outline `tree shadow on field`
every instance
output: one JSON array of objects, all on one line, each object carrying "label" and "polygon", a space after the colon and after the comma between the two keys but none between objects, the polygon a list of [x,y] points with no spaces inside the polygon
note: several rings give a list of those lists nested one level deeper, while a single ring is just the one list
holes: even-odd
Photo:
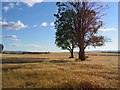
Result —
[{"label": "tree shadow on field", "polygon": [[11,57],[13,58],[8,58],[2,59],[2,64],[14,64],[27,63],[39,63],[46,62],[57,63],[61,63],[72,62],[69,60],[51,60],[48,58],[19,58]]},{"label": "tree shadow on field", "polygon": [[26,63],[31,63],[44,62],[47,60],[50,60],[47,58],[5,58],[7,59],[2,59],[2,64],[13,64]]},{"label": "tree shadow on field", "polygon": [[73,61],[67,60],[51,60],[48,62],[57,63],[62,63],[71,62]]}]

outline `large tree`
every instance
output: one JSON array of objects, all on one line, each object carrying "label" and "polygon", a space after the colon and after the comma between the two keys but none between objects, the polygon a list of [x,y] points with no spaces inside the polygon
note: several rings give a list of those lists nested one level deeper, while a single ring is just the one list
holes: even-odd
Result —
[{"label": "large tree", "polygon": [[[74,37],[75,35],[75,39],[79,48],[79,55],[78,53],[79,57],[78,58],[82,60],[85,60],[85,50],[87,46],[95,46],[93,47],[99,46],[103,46],[106,41],[107,41],[104,36],[98,34],[99,30],[103,25],[103,22],[101,18],[104,16],[103,10],[105,9],[102,4],[100,4],[97,2],[84,2],[80,0],[75,0],[77,2],[74,2],[74,0],[73,1],[69,2],[57,2],[58,10],[61,9],[60,14],[61,12],[61,18],[64,12],[68,11],[72,12],[72,18],[70,18],[66,16],[65,18],[68,18],[73,21],[69,22],[66,23],[72,23],[71,27],[72,26],[74,28],[75,32]],[[62,28],[62,25],[61,26]]]},{"label": "large tree", "polygon": [[[56,45],[64,50],[69,50],[71,54],[70,58],[71,56],[71,58],[75,57],[73,55],[74,48],[77,46],[75,42],[75,35],[74,37],[75,31],[73,27],[72,28],[72,23],[70,23],[71,21],[70,17],[71,19],[72,17],[71,18],[72,15],[70,11],[68,11],[62,12],[62,15],[61,13],[61,9],[63,8],[59,8],[58,13],[53,15],[57,18],[55,22],[56,35],[55,42]],[[58,2],[57,5],[59,5]]]}]

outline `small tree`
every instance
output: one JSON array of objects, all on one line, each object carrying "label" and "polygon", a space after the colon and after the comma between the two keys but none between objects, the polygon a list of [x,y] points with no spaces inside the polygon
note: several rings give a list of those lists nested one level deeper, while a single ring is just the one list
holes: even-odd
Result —
[{"label": "small tree", "polygon": [[0,44],[0,51],[1,53],[4,47],[3,44]]},{"label": "small tree", "polygon": [[[66,23],[71,23],[72,28],[74,28],[75,32],[74,36],[76,41],[79,48],[79,55],[78,53],[79,57],[78,58],[82,60],[85,60],[85,50],[87,46],[95,46],[93,47],[99,46],[103,46],[106,41],[107,41],[104,36],[98,34],[99,30],[103,25],[102,16],[104,16],[103,10],[105,9],[102,5],[96,2],[97,3],[93,2],[84,2],[81,0],[75,0],[76,2],[73,1],[69,2],[59,2],[57,3],[59,8],[58,10],[61,9],[60,12],[61,14],[65,12],[65,11],[69,11],[72,12],[72,20],[71,18],[71,17],[68,16],[64,17],[73,21],[69,22]],[[62,25],[61,26],[62,28]]]},{"label": "small tree", "polygon": [[69,50],[71,54],[71,58],[75,57],[73,55],[74,48],[76,47],[75,38],[74,36],[75,32],[74,28],[72,26],[71,19],[69,18],[73,18],[70,16],[72,15],[70,11],[66,11],[61,13],[61,9],[63,8],[60,8],[58,3],[57,2],[58,8],[59,6],[58,13],[53,15],[58,19],[55,21],[55,27],[57,31],[56,32],[56,38],[55,43],[56,45],[64,50]]}]

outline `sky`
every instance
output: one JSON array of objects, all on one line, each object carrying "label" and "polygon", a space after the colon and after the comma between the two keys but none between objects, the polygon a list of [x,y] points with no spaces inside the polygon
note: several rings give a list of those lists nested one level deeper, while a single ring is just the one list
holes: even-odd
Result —
[{"label": "sky", "polygon": [[[66,50],[62,50],[55,45],[55,34],[56,30],[54,28],[54,22],[56,18],[54,16],[55,13],[57,13],[57,7],[55,2],[38,2],[34,3],[30,2],[24,2],[26,0],[23,0],[22,4],[21,2],[2,2],[1,11],[2,9],[2,14],[0,17],[0,26],[2,26],[2,33],[0,36],[0,43],[3,43],[5,48],[4,49],[4,50],[13,51],[39,51],[43,52],[43,51],[55,52],[59,52],[68,51]],[[105,46],[94,48],[92,47],[86,48],[86,51],[101,50],[117,50],[118,48],[118,3],[116,2],[104,2],[103,6],[104,5],[108,5],[109,8],[104,11],[107,15],[103,18],[105,25],[100,30],[100,34],[101,34],[110,39],[111,39],[111,42],[105,44]],[[74,50],[76,51],[79,49],[77,48]]]}]

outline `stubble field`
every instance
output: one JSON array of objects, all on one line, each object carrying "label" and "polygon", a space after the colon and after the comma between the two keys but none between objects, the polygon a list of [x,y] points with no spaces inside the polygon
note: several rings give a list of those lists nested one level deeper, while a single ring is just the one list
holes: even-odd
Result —
[{"label": "stubble field", "polygon": [[118,60],[118,56],[117,54],[113,54],[93,53],[86,53],[86,54],[89,58],[85,61],[76,61],[77,57],[78,57],[76,52],[75,54],[74,52],[75,58],[69,58],[69,53],[51,53],[47,54],[3,54],[2,57],[2,87],[5,88],[62,88],[75,88],[73,89],[82,88],[118,88],[119,84],[119,79]]}]

